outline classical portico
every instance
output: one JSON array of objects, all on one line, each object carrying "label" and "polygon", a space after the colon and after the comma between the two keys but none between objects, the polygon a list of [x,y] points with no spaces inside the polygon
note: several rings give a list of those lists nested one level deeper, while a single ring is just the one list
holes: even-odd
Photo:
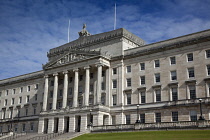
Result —
[{"label": "classical portico", "polygon": [[[71,132],[84,130],[90,122],[91,118],[92,117],[103,120],[103,115],[110,115],[105,112],[99,112],[102,105],[101,101],[102,93],[105,94],[105,100],[106,106],[110,106],[110,90],[109,86],[110,80],[110,66],[109,57],[96,54],[96,51],[92,52],[95,54],[90,56],[91,52],[89,53],[80,52],[76,50],[79,55],[75,53],[69,53],[54,61],[50,62],[43,66],[45,70],[45,84],[44,88],[43,109],[39,123],[42,127],[40,125],[39,133],[45,133],[43,132],[52,133],[56,131],[56,130],[61,131],[71,131]],[[99,121],[92,121],[93,125],[98,125]],[[102,91],[102,83],[106,85]],[[70,88],[74,92],[70,96]],[[92,114],[90,117],[90,110],[92,110]],[[90,86],[94,86],[92,88],[90,92]],[[60,105],[62,101],[62,108]],[[89,100],[91,95],[91,101]],[[81,113],[81,109],[83,110]],[[59,97],[62,96],[62,98]]]}]

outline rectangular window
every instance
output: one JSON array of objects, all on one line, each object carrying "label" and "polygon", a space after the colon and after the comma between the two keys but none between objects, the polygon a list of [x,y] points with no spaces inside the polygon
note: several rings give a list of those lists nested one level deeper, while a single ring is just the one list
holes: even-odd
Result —
[{"label": "rectangular window", "polygon": [[159,60],[154,60],[155,68],[156,68],[160,67],[160,63]]},{"label": "rectangular window", "polygon": [[30,89],[30,86],[28,86],[27,90],[29,93]]},{"label": "rectangular window", "polygon": [[176,64],[176,58],[174,57],[170,57],[170,64],[172,65]]},{"label": "rectangular window", "polygon": [[93,92],[94,91],[94,87],[92,83],[90,86],[90,92]]},{"label": "rectangular window", "polygon": [[156,123],[160,123],[161,121],[161,113],[155,113],[155,115]]},{"label": "rectangular window", "polygon": [[29,94],[26,98],[26,103],[28,103],[30,98]]},{"label": "rectangular window", "polygon": [[127,69],[127,73],[130,73],[131,71],[131,66],[127,66],[126,69]]},{"label": "rectangular window", "polygon": [[52,103],[49,103],[49,108],[51,111],[52,107]]},{"label": "rectangular window", "polygon": [[35,89],[38,89],[38,84],[36,84],[35,87]]},{"label": "rectangular window", "polygon": [[127,105],[131,104],[131,94],[127,94]]},{"label": "rectangular window", "polygon": [[141,123],[145,123],[145,114],[140,114],[140,121]]},{"label": "rectangular window", "polygon": [[90,73],[90,79],[93,79],[94,75],[93,73]]},{"label": "rectangular window", "polygon": [[19,103],[22,103],[22,97],[19,97]]},{"label": "rectangular window", "polygon": [[187,58],[188,62],[194,61],[193,60],[193,53],[189,53],[188,55],[187,53]]},{"label": "rectangular window", "polygon": [[159,102],[161,101],[161,90],[160,89],[156,89],[155,91],[156,97],[156,101]]},{"label": "rectangular window", "polygon": [[17,116],[20,117],[20,108],[18,108],[17,111]]},{"label": "rectangular window", "polygon": [[36,108],[35,106],[33,111],[34,115],[36,115]]},{"label": "rectangular window", "polygon": [[83,90],[82,86],[79,86],[78,88],[80,95],[83,91]]},{"label": "rectangular window", "polygon": [[58,102],[58,108],[60,109],[62,106],[62,102]]},{"label": "rectangular window", "polygon": [[12,100],[11,104],[14,105],[15,99],[13,97]]},{"label": "rectangular window", "polygon": [[175,122],[173,121],[178,121],[178,112],[176,111],[177,112],[172,112],[172,121]]},{"label": "rectangular window", "polygon": [[195,77],[194,72],[194,68],[188,68],[188,74],[189,78],[194,78]]},{"label": "rectangular window", "polygon": [[105,75],[105,71],[102,71],[102,77],[106,76]]},{"label": "rectangular window", "polygon": [[6,97],[9,93],[9,90],[6,90]]},{"label": "rectangular window", "polygon": [[69,95],[72,95],[72,87],[70,87],[69,90]]},{"label": "rectangular window", "polygon": [[30,130],[33,131],[34,129],[34,123],[31,123],[30,126]]},{"label": "rectangular window", "polygon": [[51,86],[54,86],[54,81],[52,79],[51,84]]},{"label": "rectangular window", "polygon": [[197,121],[197,112],[195,111],[190,111],[190,117],[191,121]]},{"label": "rectangular window", "polygon": [[205,66],[207,67],[207,74],[209,77],[210,73],[210,65]]},{"label": "rectangular window", "polygon": [[117,74],[117,68],[113,68],[112,72],[113,70],[113,75],[116,74]]},{"label": "rectangular window", "polygon": [[84,80],[83,79],[83,75],[80,75],[79,78],[80,81]]},{"label": "rectangular window", "polygon": [[38,97],[37,93],[36,95],[35,93],[35,101],[37,101]]},{"label": "rectangular window", "polygon": [[28,116],[28,108],[25,108],[25,116]]},{"label": "rectangular window", "polygon": [[140,92],[141,96],[140,94],[141,98],[141,103],[146,103],[145,91]]},{"label": "rectangular window", "polygon": [[22,124],[22,131],[25,132],[25,124]]},{"label": "rectangular window", "polygon": [[126,79],[127,87],[131,87],[131,78],[128,78]]},{"label": "rectangular window", "polygon": [[101,90],[105,90],[105,83],[103,81],[101,84]]},{"label": "rectangular window", "polygon": [[59,96],[62,97],[63,95],[63,91],[64,90],[60,89]]},{"label": "rectangular window", "polygon": [[69,79],[69,83],[70,83],[74,80],[73,79],[71,76]]},{"label": "rectangular window", "polygon": [[177,80],[177,75],[176,71],[171,71],[171,80]]},{"label": "rectangular window", "polygon": [[53,91],[50,91],[50,98],[53,98]]},{"label": "rectangular window", "polygon": [[194,85],[189,85],[190,99],[196,99],[196,89]]},{"label": "rectangular window", "polygon": [[4,105],[7,106],[7,99],[5,99]]},{"label": "rectangular window", "polygon": [[16,92],[16,89],[13,89],[13,94],[17,93]]},{"label": "rectangular window", "polygon": [[117,96],[115,95],[113,95],[113,106],[115,106],[117,102]]},{"label": "rectangular window", "polygon": [[23,87],[20,88],[20,93],[24,92],[23,91]]},{"label": "rectangular window", "polygon": [[160,73],[156,73],[155,76],[155,81],[156,83],[160,82]]},{"label": "rectangular window", "polygon": [[145,70],[145,63],[140,63],[140,70]]},{"label": "rectangular window", "polygon": [[145,76],[140,76],[140,85],[145,85]]},{"label": "rectangular window", "polygon": [[206,50],[206,58],[210,58],[210,50]]},{"label": "rectangular window", "polygon": [[112,83],[113,90],[115,88],[117,88],[117,80],[113,80]]},{"label": "rectangular window", "polygon": [[102,95],[101,98],[101,104],[104,105],[105,105],[105,98],[106,100],[105,95]]},{"label": "rectangular window", "polygon": [[131,115],[126,115],[126,124],[130,124],[131,123],[130,116]]},{"label": "rectangular window", "polygon": [[177,87],[173,87],[172,89],[171,87],[172,97],[172,101],[177,101],[178,100],[178,96]]}]

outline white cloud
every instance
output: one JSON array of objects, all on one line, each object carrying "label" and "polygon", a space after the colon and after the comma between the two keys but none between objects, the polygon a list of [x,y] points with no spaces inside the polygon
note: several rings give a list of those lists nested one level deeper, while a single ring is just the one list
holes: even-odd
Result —
[{"label": "white cloud", "polygon": [[[78,38],[78,33],[82,28],[82,23],[87,23],[87,28],[90,33],[94,34],[113,30],[114,14],[114,1],[78,1],[74,0],[52,1],[52,2],[43,0],[29,1],[20,0],[16,1],[9,0],[5,1],[0,1],[0,51],[1,49],[0,62],[1,67],[0,74],[0,79],[7,78],[43,69],[41,64],[47,63],[47,58],[46,54],[50,49],[61,45],[67,43],[67,36],[68,20],[71,16],[71,40],[74,40]],[[144,0],[140,2],[137,0],[132,2],[130,1],[126,3],[123,1],[119,1],[119,5],[117,2],[117,28],[125,28],[137,35],[149,43],[171,38],[210,28],[210,20],[209,16],[210,8],[206,5],[210,2],[207,0],[202,0],[205,2],[203,3],[197,0],[170,1],[166,0],[161,3],[157,1]]]}]

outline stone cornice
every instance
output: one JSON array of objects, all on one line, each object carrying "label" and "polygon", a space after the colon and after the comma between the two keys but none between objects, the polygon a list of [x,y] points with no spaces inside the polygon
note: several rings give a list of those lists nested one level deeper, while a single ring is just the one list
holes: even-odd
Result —
[{"label": "stone cornice", "polygon": [[44,71],[39,71],[31,73],[23,75],[22,75],[15,77],[10,78],[2,80],[0,80],[0,86],[6,86],[4,85],[14,84],[20,82],[24,82],[24,81],[36,79],[44,77]]},{"label": "stone cornice", "polygon": [[55,55],[56,54],[61,54],[67,51],[71,48],[71,49],[80,48],[87,48],[85,47],[97,44],[111,40],[118,38],[122,38],[123,37],[127,39],[132,42],[133,42],[139,46],[143,46],[145,43],[145,41],[123,28],[122,28],[108,32],[98,34],[89,36],[81,37],[80,38],[76,40],[58,47],[51,49],[48,54],[48,57],[51,57]]},{"label": "stone cornice", "polygon": [[[158,52],[170,50],[183,47],[200,43],[210,41],[210,30],[206,30],[208,31],[202,31],[207,33],[204,35],[201,34],[202,32],[191,34],[193,35],[188,35],[172,39],[155,43],[146,45],[140,48],[143,48],[140,50],[138,50],[138,48],[131,49],[124,51],[126,52],[124,56],[124,58],[128,58],[133,57],[146,55]],[[115,57],[111,59],[118,59],[118,57]],[[180,41],[181,38],[186,38]]]}]

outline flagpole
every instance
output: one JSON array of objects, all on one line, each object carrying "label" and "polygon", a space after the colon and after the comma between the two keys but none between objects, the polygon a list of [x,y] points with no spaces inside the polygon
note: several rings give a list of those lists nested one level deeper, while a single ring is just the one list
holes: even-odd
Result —
[{"label": "flagpole", "polygon": [[115,2],[115,7],[114,20],[114,31],[116,28],[116,4]]},{"label": "flagpole", "polygon": [[68,42],[70,42],[70,19],[69,19],[68,32]]}]

